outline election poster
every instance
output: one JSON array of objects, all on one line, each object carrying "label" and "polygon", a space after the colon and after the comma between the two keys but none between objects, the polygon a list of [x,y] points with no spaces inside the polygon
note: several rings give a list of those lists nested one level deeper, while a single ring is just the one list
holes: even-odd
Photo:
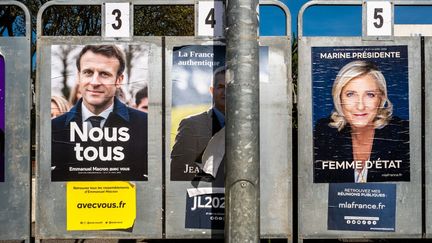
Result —
[{"label": "election poster", "polygon": [[185,228],[204,229],[215,229],[224,230],[224,220],[225,216],[224,212],[225,208],[225,201],[224,188],[210,187],[204,187],[202,188],[191,188],[187,190],[186,201],[186,207]]},{"label": "election poster", "polygon": [[336,47],[312,47],[312,71],[313,151],[313,161],[314,183],[371,182],[400,181],[410,181],[409,107],[408,52],[407,46],[358,46]]},{"label": "election poster", "polygon": [[[202,155],[211,138],[222,129],[224,125],[225,103],[225,46],[215,45],[190,45],[184,46],[174,47],[173,52],[172,81],[171,140],[171,180],[176,181],[190,181],[204,174],[199,167],[202,165]],[[218,172],[218,177],[223,178],[223,171]],[[221,146],[225,146],[222,142]]]},{"label": "election poster", "polygon": [[[217,45],[189,45],[173,47],[173,59],[171,75],[172,83],[171,138],[170,142],[171,148],[170,180],[175,181],[209,180],[218,186],[223,187],[224,174],[222,169],[224,164],[225,109],[225,46]],[[268,82],[268,47],[260,47],[260,82]],[[210,159],[211,166],[207,165]]]},{"label": "election poster", "polygon": [[129,182],[84,182],[67,182],[66,193],[66,227],[68,231],[77,230],[125,230],[132,229],[136,219],[136,186]]},{"label": "election poster", "polygon": [[147,114],[148,100],[148,71],[149,45],[52,45],[51,52],[51,132],[52,137],[51,150],[51,181],[144,181],[148,180],[147,155],[147,134],[148,118]]},{"label": "election poster", "polygon": [[5,180],[5,107],[5,61],[3,55],[0,54],[0,182],[4,182]]},{"label": "election poster", "polygon": [[328,206],[328,230],[370,231],[395,232],[396,193],[396,184],[362,183],[329,183]]},{"label": "election poster", "polygon": [[[170,181],[190,181],[194,187],[187,190],[186,196],[185,223],[185,228],[202,229],[214,229],[224,230],[224,173],[225,151],[225,71],[225,46],[219,45],[188,45],[173,47],[171,76],[172,84],[171,123],[171,137],[170,144],[171,150]],[[260,47],[260,82],[268,82],[268,47]],[[200,182],[208,182],[201,185]]]}]

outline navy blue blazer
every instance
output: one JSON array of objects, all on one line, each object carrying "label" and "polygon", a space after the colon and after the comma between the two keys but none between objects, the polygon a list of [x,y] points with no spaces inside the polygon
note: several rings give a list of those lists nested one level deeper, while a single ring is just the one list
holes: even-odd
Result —
[{"label": "navy blue blazer", "polygon": [[[378,161],[379,165],[368,169],[367,182],[402,181],[410,181],[410,165],[409,126],[409,122],[393,116],[388,125],[380,129],[375,129],[375,134],[370,159],[371,162]],[[348,124],[340,131],[329,126],[330,118],[325,118],[318,121],[314,130],[314,183],[355,182],[353,168],[337,169],[330,169],[326,165],[323,169],[323,161],[336,161],[340,162],[344,161],[353,162],[353,157],[351,133],[351,129]],[[393,168],[394,166],[389,166],[385,167],[382,161],[392,161],[396,164],[396,160],[401,161],[398,168]],[[390,162],[386,164],[390,165]]]},{"label": "navy blue blazer", "polygon": [[[104,138],[99,141],[81,141],[80,137],[75,133],[75,141],[71,141],[70,136],[71,129],[70,124],[75,121],[82,131],[82,120],[81,109],[82,99],[68,112],[52,120],[52,133],[51,162],[52,166],[51,181],[90,181],[94,180],[109,181],[117,180],[128,181],[143,181],[147,180],[148,171],[147,144],[147,113],[142,112],[128,107],[115,97],[113,111],[109,115],[103,127],[104,135],[110,137],[107,139]],[[129,138],[126,142],[126,136],[119,133],[119,128],[128,129],[127,132]],[[85,152],[91,160],[78,160]],[[76,144],[79,143],[80,151],[77,158]],[[117,139],[111,139],[117,132]],[[98,155],[94,156],[94,151],[98,151]],[[123,154],[124,158],[120,155]]]}]

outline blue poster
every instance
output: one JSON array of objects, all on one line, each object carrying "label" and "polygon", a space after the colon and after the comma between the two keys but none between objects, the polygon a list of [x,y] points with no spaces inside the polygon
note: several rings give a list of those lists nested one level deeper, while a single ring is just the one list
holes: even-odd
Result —
[{"label": "blue poster", "polygon": [[340,230],[363,231],[372,231],[395,232],[396,191],[396,184],[350,183],[339,183],[337,184],[329,184],[328,213],[328,230]]},{"label": "blue poster", "polygon": [[224,230],[224,215],[225,205],[224,188],[209,187],[207,188],[198,188],[188,189],[188,192],[186,196],[186,207],[185,224],[185,228],[206,229],[217,229]]},{"label": "blue poster", "polygon": [[335,47],[312,47],[312,78],[313,142],[313,155],[314,183],[333,183],[410,181],[409,100],[409,93],[408,46],[357,46]]},{"label": "blue poster", "polygon": [[[187,45],[173,48],[171,77],[172,83],[172,99],[170,144],[171,148],[170,177],[171,181],[188,181],[205,179],[205,174],[200,167],[203,163],[202,156],[209,142],[225,125],[225,63],[226,47],[219,45]],[[269,46],[262,46],[259,50],[259,62],[260,82],[268,83],[268,66]],[[224,172],[220,168],[212,181],[217,186],[223,186]]]}]

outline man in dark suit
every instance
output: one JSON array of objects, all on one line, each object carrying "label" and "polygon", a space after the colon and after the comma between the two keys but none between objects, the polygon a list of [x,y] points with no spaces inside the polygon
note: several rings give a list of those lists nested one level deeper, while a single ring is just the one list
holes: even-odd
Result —
[{"label": "man in dark suit", "polygon": [[[197,179],[197,175],[207,177],[202,171],[198,165],[202,163],[202,156],[211,138],[225,126],[225,68],[221,67],[214,71],[212,86],[209,88],[213,98],[213,106],[208,110],[201,113],[190,116],[182,120],[180,123],[171,155],[171,180],[178,181],[189,181]],[[223,186],[224,174],[223,168],[224,164],[222,163],[217,171],[217,175],[213,176],[216,181],[220,181],[219,186]]]},{"label": "man in dark suit", "polygon": [[51,149],[52,159],[52,181],[77,181],[100,180],[110,181],[115,180],[142,181],[147,180],[147,114],[128,107],[115,97],[116,90],[120,87],[124,78],[125,61],[123,52],[114,45],[88,45],[83,48],[78,57],[76,63],[78,72],[79,88],[82,97],[70,111],[52,120],[52,145]]}]

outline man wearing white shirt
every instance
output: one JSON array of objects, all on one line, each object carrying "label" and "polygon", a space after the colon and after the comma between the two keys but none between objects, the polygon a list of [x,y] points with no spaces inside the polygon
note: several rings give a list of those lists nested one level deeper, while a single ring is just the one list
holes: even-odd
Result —
[{"label": "man wearing white shirt", "polygon": [[114,45],[88,45],[83,48],[77,59],[76,63],[78,72],[79,88],[82,97],[70,111],[52,120],[52,147],[51,151],[52,157],[52,181],[120,180],[137,181],[147,180],[147,114],[128,107],[115,97],[116,90],[121,86],[124,78],[125,60],[123,52]]}]

